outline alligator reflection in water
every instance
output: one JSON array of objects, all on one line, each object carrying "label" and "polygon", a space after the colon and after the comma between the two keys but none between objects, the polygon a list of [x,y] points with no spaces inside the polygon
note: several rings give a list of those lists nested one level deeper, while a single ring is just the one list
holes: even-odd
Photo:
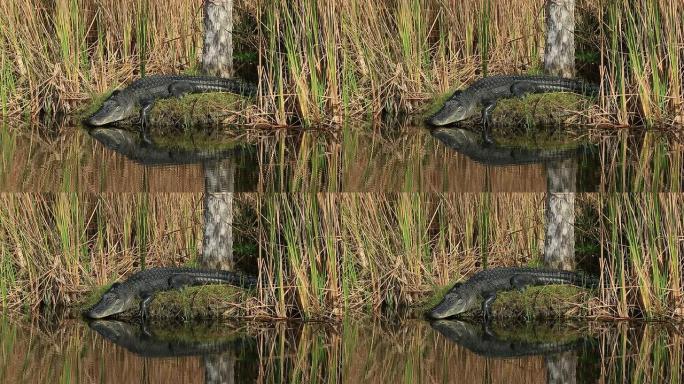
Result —
[{"label": "alligator reflection in water", "polygon": [[594,145],[580,144],[557,148],[540,148],[506,147],[481,143],[478,135],[469,130],[456,128],[439,128],[431,131],[432,135],[449,147],[477,162],[492,166],[505,166],[529,164],[546,163],[581,157],[586,158],[598,155]]},{"label": "alligator reflection in water", "polygon": [[106,339],[137,355],[147,357],[170,357],[193,356],[220,354],[230,351],[254,350],[255,346],[254,342],[237,333],[223,336],[223,340],[212,337],[206,337],[202,340],[193,337],[202,334],[201,327],[199,330],[195,329],[195,335],[190,335],[180,339],[179,332],[171,332],[165,329],[166,337],[160,337],[155,330],[150,328],[145,324],[133,324],[117,320],[93,320],[88,323],[89,327]]},{"label": "alligator reflection in water", "polygon": [[[432,327],[447,338],[452,341],[476,354],[486,357],[501,358],[513,358],[529,356],[554,354],[577,349],[585,344],[584,338],[578,334],[570,336],[565,332],[551,332],[552,338],[548,337],[549,328],[545,327],[544,331],[535,329],[530,336],[524,339],[513,337],[504,338],[499,336],[490,328],[490,324],[486,322],[481,325],[477,325],[457,320],[436,320],[431,323]],[[535,339],[535,334],[547,334],[545,339]]]},{"label": "alligator reflection in water", "polygon": [[[254,363],[257,358],[256,341],[252,338],[246,337],[237,331],[233,333],[226,333],[224,329],[219,336],[206,327],[194,323],[191,334],[180,336],[188,327],[181,330],[167,329],[160,330],[167,335],[162,337],[156,329],[151,329],[145,324],[132,324],[121,321],[111,320],[95,320],[88,323],[90,328],[109,341],[139,356],[151,358],[160,358],[198,356],[202,356],[206,383],[234,383],[236,376],[244,376],[245,372],[235,370],[239,360],[248,360],[247,367],[254,371]],[[249,372],[246,376],[255,376],[255,372]]]}]

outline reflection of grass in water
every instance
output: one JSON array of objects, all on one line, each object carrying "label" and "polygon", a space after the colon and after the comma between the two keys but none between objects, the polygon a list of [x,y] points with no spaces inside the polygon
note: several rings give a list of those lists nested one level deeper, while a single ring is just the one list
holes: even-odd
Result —
[{"label": "reflection of grass in water", "polygon": [[[325,326],[320,324],[244,323],[248,335],[256,338],[256,356],[244,361],[255,374],[258,382],[344,383],[361,382],[399,383],[404,382],[445,382],[458,378],[464,382],[480,382],[486,377],[492,382],[533,382],[546,378],[546,370],[542,358],[508,359],[487,359],[473,354],[442,336],[423,321],[410,321],[390,325],[386,321],[370,324],[347,318],[339,326]],[[140,382],[143,378],[153,382],[165,382],[173,379],[193,381],[202,376],[204,367],[197,359],[149,359],[127,353],[112,343],[106,342],[82,322],[66,322],[46,328],[14,322],[4,318],[0,320],[0,343],[3,352],[0,367],[0,376],[7,382],[37,382],[54,381],[56,375],[62,375],[64,381],[80,382],[85,378],[97,377],[109,382]],[[579,349],[578,373],[606,383],[626,383],[681,382],[684,339],[674,327],[634,323],[603,323],[578,324],[577,329],[589,328],[589,333],[598,336],[601,348],[593,355],[594,365],[583,365],[586,351]],[[531,340],[536,333],[546,337],[547,330],[529,325],[522,327],[493,324],[498,335],[527,338],[528,328]],[[568,333],[574,336],[577,332],[573,325],[558,324],[561,329],[571,329]],[[153,333],[173,337],[172,331],[156,330],[153,325]],[[190,323],[187,337],[192,337],[194,326]],[[186,338],[183,324],[177,332]],[[223,324],[210,327],[208,335]],[[217,336],[224,331],[217,329]]]},{"label": "reflection of grass in water", "polygon": [[494,323],[491,329],[497,337],[506,340],[533,343],[540,343],[544,342],[557,343],[566,343],[576,341],[584,337],[589,336],[585,324],[577,324],[560,322],[556,324],[540,322],[526,322],[517,324],[508,324]]},{"label": "reflection of grass in water", "polygon": [[684,364],[682,360],[684,356],[683,337],[675,330],[653,324],[647,324],[640,327],[632,328],[625,324],[620,324],[617,332],[611,332],[602,335],[602,344],[601,353],[607,377],[606,383],[622,383],[626,382],[643,383],[666,382],[681,383],[681,375],[684,370]]}]

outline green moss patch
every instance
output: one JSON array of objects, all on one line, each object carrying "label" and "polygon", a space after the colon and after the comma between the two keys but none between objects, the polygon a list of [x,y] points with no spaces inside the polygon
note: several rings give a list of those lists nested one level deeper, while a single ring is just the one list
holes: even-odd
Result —
[{"label": "green moss patch", "polygon": [[204,318],[220,318],[241,317],[245,315],[245,303],[251,295],[242,289],[226,285],[209,285],[205,286],[190,287],[176,291],[160,292],[148,310],[151,318],[181,319]]},{"label": "green moss patch", "polygon": [[246,98],[235,94],[218,92],[200,93],[187,95],[181,98],[174,98],[164,99],[157,101],[151,113],[150,119],[153,125],[188,126],[199,124],[218,124],[223,123],[237,112],[240,112],[247,108],[252,102]]},{"label": "green moss patch", "polygon": [[521,98],[502,99],[498,103],[492,115],[492,120],[495,125],[500,126],[524,126],[574,124],[579,124],[583,123],[576,112],[588,109],[592,104],[590,100],[580,95],[572,93],[543,93],[541,94],[531,94]]}]

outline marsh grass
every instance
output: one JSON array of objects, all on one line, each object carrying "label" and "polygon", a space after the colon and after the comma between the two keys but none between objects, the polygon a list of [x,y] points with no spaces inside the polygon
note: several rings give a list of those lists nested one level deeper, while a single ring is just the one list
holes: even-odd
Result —
[{"label": "marsh grass", "polygon": [[[227,303],[208,295],[212,307],[224,308],[213,315],[228,313],[266,318],[340,319],[346,314],[393,314],[408,306],[423,306],[435,287],[448,286],[486,267],[524,265],[538,261],[543,241],[543,194],[455,194],[377,193],[332,194],[325,193],[239,194],[235,198],[241,211],[255,211],[257,220],[238,221],[250,228],[238,229],[257,245],[260,284],[255,293]],[[116,195],[97,197],[81,194],[60,193],[51,195],[9,194],[0,195],[0,273],[3,277],[0,292],[4,310],[23,312],[40,309],[48,312],[62,305],[73,305],[96,285],[113,282],[144,266],[182,265],[198,257],[201,231],[201,194]],[[585,209],[596,209],[600,252],[592,262],[599,263],[605,288],[597,291],[595,299],[562,290],[555,297],[546,290],[511,299],[523,318],[537,316],[529,306],[539,305],[554,316],[568,313],[599,317],[673,319],[681,317],[682,284],[681,265],[682,199],[677,194],[619,193],[606,195],[579,195],[578,200],[588,200]],[[201,289],[169,298],[180,308],[186,297],[201,308],[206,291]],[[185,317],[195,309],[177,310]]]},{"label": "marsh grass", "polygon": [[[542,5],[537,1],[521,0],[505,3],[482,0],[449,1],[437,0],[409,0],[372,2],[299,0],[292,2],[268,0],[255,5],[240,1],[235,3],[236,20],[256,29],[236,38],[237,47],[258,52],[260,91],[258,115],[267,123],[280,126],[293,123],[337,125],[346,117],[370,119],[400,112],[413,112],[436,94],[468,84],[484,74],[537,72],[541,65],[544,24]],[[72,111],[88,102],[91,97],[146,73],[173,72],[198,68],[202,39],[201,1],[172,0],[163,3],[144,0],[62,0],[52,3],[40,0],[5,2],[0,6],[0,98],[4,114],[19,115],[24,111],[35,117],[40,112]],[[579,24],[578,42],[602,60],[597,69],[603,86],[598,110],[592,112],[598,121],[624,125],[676,121],[683,102],[682,78],[683,51],[674,48],[684,43],[684,28],[681,23],[684,5],[664,0],[639,0],[633,6],[626,0],[614,0],[601,7],[590,1],[579,2],[577,9]]]},{"label": "marsh grass", "polygon": [[633,3],[622,0],[608,2],[606,11],[596,14],[600,22],[598,44],[604,68],[604,95],[603,102],[608,104],[619,124],[627,124],[639,120],[649,125],[662,120],[664,116],[681,113],[678,109],[682,102],[683,93],[681,76],[682,68],[683,50],[672,48],[680,46],[684,40],[684,28],[681,23],[684,7],[681,3],[658,0],[643,0]]},{"label": "marsh grass", "polygon": [[[600,344],[601,356],[610,356],[611,358],[605,359],[605,371],[610,383],[630,382],[639,383],[646,383],[660,381],[668,381],[676,383],[681,383],[682,364],[683,352],[681,343],[683,338],[680,333],[674,330],[654,324],[647,324],[641,327],[631,327],[627,324],[619,324],[617,331],[607,333],[600,335]],[[623,355],[624,359],[616,358]]]},{"label": "marsh grass", "polygon": [[[655,193],[643,193],[633,194],[615,193],[601,199],[603,204],[602,213],[607,216],[601,227],[604,247],[602,251],[619,257],[610,257],[605,261],[610,265],[611,301],[618,317],[643,316],[649,318],[674,317],[680,311],[682,298],[681,289],[682,281],[681,271],[682,259],[681,246],[676,239],[680,238],[683,225],[680,207],[682,202],[679,194]],[[634,284],[623,284],[631,280]]]}]

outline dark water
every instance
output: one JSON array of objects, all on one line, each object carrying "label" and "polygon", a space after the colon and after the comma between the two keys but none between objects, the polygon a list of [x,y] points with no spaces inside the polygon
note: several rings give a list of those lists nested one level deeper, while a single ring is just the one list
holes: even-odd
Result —
[{"label": "dark water", "polygon": [[415,320],[391,325],[348,320],[336,325],[289,323],[188,323],[172,325],[149,324],[144,330],[139,325],[109,321],[89,324],[76,320],[48,324],[12,322],[6,319],[2,323],[2,340],[0,344],[0,381],[4,383],[162,383],[472,383],[678,383],[682,381],[681,368],[684,356],[684,340],[681,330],[659,324],[627,323],[570,323],[511,325],[493,324],[485,331],[482,325],[454,322],[436,324]]},{"label": "dark water", "polygon": [[188,135],[149,146],[142,145],[133,131],[100,129],[89,132],[73,127],[65,127],[50,135],[43,135],[38,128],[28,135],[4,125],[1,134],[0,192],[201,192],[208,188],[212,191],[261,192],[544,192],[555,168],[571,168],[573,176],[571,188],[577,192],[635,192],[644,191],[677,192],[682,190],[681,170],[684,165],[682,145],[656,132],[620,132],[608,135],[602,132],[570,139],[562,135],[537,137],[528,135],[509,143],[503,137],[500,144],[488,147],[481,144],[477,133],[466,129],[440,129],[432,131],[419,127],[406,127],[380,132],[349,128],[333,133],[294,130],[237,132],[230,138],[201,135]]}]

